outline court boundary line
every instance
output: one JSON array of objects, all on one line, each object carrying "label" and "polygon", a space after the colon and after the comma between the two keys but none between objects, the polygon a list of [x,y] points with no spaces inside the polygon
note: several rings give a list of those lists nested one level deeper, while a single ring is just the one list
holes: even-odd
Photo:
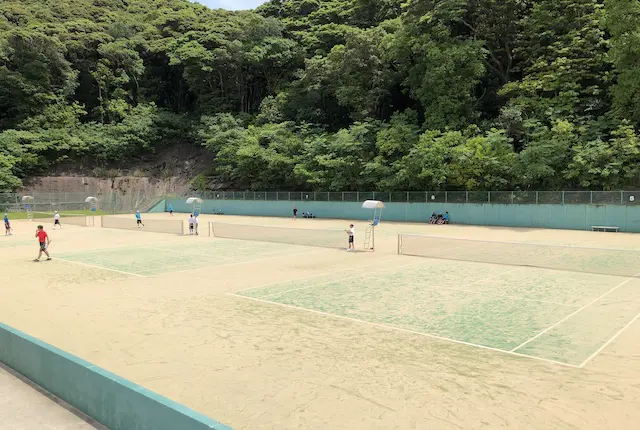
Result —
[{"label": "court boundary line", "polygon": [[147,278],[147,276],[135,273],[117,270],[118,269],[113,269],[88,263],[81,262],[70,260],[60,257],[55,257],[52,261],[62,261],[74,264],[80,265],[97,269],[105,270],[126,275],[139,277],[143,278]]},{"label": "court boundary line", "polygon": [[[503,294],[499,294],[499,296],[515,300],[519,299],[527,301],[532,301],[552,305],[560,306],[564,307],[577,308],[577,305],[572,305],[542,300],[526,298],[525,296],[519,297],[512,295]],[[438,285],[432,288],[438,288],[446,290],[454,291],[458,291],[473,294],[486,294],[493,293],[490,291],[483,291],[477,290],[477,291],[447,287]]]},{"label": "court boundary line", "polygon": [[614,341],[625,331],[639,319],[640,319],[640,313],[639,313],[633,318],[607,341],[599,348],[579,365],[580,368],[582,368],[588,364],[592,360],[595,358]]},{"label": "court boundary line", "polygon": [[315,314],[336,319],[339,319],[374,327],[416,335],[451,343],[479,348],[508,355],[536,360],[552,364],[568,367],[579,370],[579,366],[563,362],[501,349],[445,337],[428,333],[426,333],[380,323],[373,322],[326,312],[276,302],[247,296],[238,295],[234,293],[226,293],[226,295],[233,296],[242,299],[250,300],[265,304],[282,307]]},{"label": "court boundary line", "polygon": [[599,296],[593,300],[555,323],[531,338],[524,342],[518,346],[511,350],[511,352],[515,352],[517,350],[530,343],[541,336],[554,328],[562,323],[566,321],[593,304],[600,300],[624,285],[640,276],[640,271],[638,274],[625,280],[603,294]]}]

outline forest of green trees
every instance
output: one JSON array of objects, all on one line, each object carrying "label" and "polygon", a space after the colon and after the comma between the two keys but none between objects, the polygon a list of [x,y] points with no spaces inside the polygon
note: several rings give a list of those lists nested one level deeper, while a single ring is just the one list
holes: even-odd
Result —
[{"label": "forest of green trees", "polygon": [[83,170],[130,165],[177,145],[202,145],[213,154],[214,162],[197,183],[218,183],[228,189],[279,190],[480,190],[637,189],[640,185],[640,4],[637,0],[272,0],[251,13],[213,10],[186,0],[1,0],[0,5],[0,190],[16,189],[27,177],[50,173],[64,165]]}]

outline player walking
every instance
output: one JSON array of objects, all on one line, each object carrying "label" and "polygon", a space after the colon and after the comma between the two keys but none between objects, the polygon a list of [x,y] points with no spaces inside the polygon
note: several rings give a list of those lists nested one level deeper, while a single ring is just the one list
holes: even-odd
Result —
[{"label": "player walking", "polygon": [[140,211],[138,209],[135,214],[136,219],[137,227],[140,228],[140,226],[144,227],[144,225],[142,222]]},{"label": "player walking", "polygon": [[12,235],[12,231],[7,212],[4,215],[5,234],[6,235]]},{"label": "player walking", "polygon": [[298,210],[296,206],[294,206],[293,211],[293,219],[296,220],[297,216],[297,214]]},{"label": "player walking", "polygon": [[198,230],[199,222],[199,218],[197,212],[194,217],[194,223],[195,231],[195,235],[199,235]]},{"label": "player walking", "polygon": [[59,226],[61,229],[62,227],[62,226],[60,222],[60,216],[58,212],[59,211],[55,211],[53,218],[54,218],[54,224],[53,228],[56,229],[56,226]]},{"label": "player walking", "polygon": [[172,204],[169,204],[168,206],[168,210],[170,214],[170,216],[173,216],[173,208]]},{"label": "player walking", "polygon": [[344,231],[347,233],[348,237],[348,246],[347,251],[353,251],[355,248],[354,244],[355,236],[355,232],[354,225],[350,223],[349,229]]},{"label": "player walking", "polygon": [[47,249],[51,241],[47,234],[44,230],[42,225],[38,225],[36,232],[35,237],[38,238],[39,244],[39,252],[38,257],[33,262],[39,262],[43,252],[47,255],[47,261],[51,261],[51,257]]}]

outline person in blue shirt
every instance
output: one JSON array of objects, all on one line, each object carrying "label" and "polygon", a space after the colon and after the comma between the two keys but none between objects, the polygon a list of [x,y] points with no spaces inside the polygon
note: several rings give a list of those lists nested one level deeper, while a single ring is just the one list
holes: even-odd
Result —
[{"label": "person in blue shirt", "polygon": [[443,222],[444,224],[448,224],[449,222],[449,216],[448,212],[445,212],[444,216],[443,214]]},{"label": "person in blue shirt", "polygon": [[5,212],[4,217],[5,231],[5,235],[12,235],[12,231],[7,212],[6,214]]},{"label": "person in blue shirt", "polygon": [[135,215],[137,221],[137,225],[139,229],[141,225],[143,228],[144,226],[144,224],[142,223],[140,211],[138,210]]},{"label": "person in blue shirt", "polygon": [[168,210],[171,216],[173,216],[173,208],[171,204],[168,205]]}]

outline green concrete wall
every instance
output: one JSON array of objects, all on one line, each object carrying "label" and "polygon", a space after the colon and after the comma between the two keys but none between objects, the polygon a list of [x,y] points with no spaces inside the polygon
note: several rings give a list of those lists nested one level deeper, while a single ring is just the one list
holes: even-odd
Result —
[{"label": "green concrete wall", "polygon": [[166,203],[165,199],[163,199],[154,204],[147,212],[150,213],[161,213],[166,211]]},{"label": "green concrete wall", "polygon": [[[386,203],[382,220],[409,222],[426,222],[433,212],[449,212],[453,223],[460,224],[517,227],[527,227],[588,230],[594,225],[618,226],[624,232],[640,232],[640,206],[608,205],[529,205],[418,203]],[[221,211],[226,214],[233,215],[268,216],[286,217],[291,215],[294,204],[300,213],[309,211],[321,218],[354,219],[370,219],[371,212],[361,208],[361,203],[354,202],[278,201],[209,200],[204,200],[201,213],[213,213]],[[191,212],[191,206],[179,199],[167,199],[166,204],[172,203],[175,212]]]},{"label": "green concrete wall", "polygon": [[230,428],[181,405],[63,351],[8,326],[0,323],[0,361],[95,420],[113,430],[230,430]]}]

